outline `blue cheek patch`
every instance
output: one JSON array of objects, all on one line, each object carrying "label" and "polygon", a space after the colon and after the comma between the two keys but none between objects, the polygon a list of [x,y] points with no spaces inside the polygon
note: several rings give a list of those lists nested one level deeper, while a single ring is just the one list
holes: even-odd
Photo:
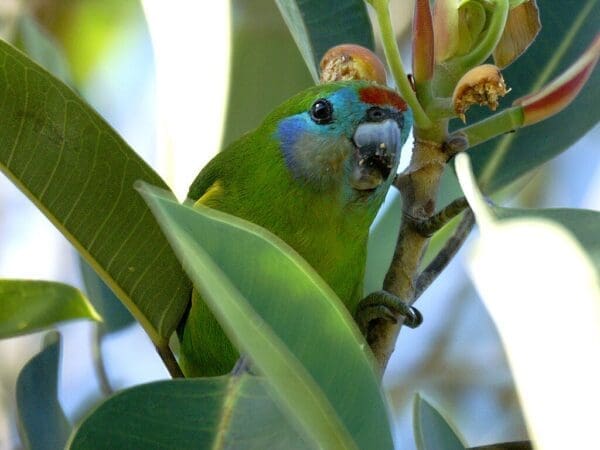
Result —
[{"label": "blue cheek patch", "polygon": [[305,133],[307,126],[306,122],[301,116],[297,115],[283,120],[279,123],[276,134],[279,141],[285,162],[287,166],[295,176],[299,176],[299,168],[295,157],[296,149],[296,145],[301,136]]}]

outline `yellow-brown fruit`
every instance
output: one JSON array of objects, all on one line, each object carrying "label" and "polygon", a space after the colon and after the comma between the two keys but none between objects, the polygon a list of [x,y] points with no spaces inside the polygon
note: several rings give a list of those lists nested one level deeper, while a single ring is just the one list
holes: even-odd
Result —
[{"label": "yellow-brown fruit", "polygon": [[370,50],[364,47],[353,44],[342,44],[329,49],[322,58],[320,64],[321,72],[320,79],[321,83],[348,80],[365,80],[374,81],[382,85],[386,85],[386,73],[385,68],[379,57]]},{"label": "yellow-brown fruit", "polygon": [[455,88],[453,96],[453,102],[455,113],[465,122],[465,113],[471,105],[476,104],[487,106],[492,110],[496,110],[499,98],[505,95],[508,91],[500,70],[496,66],[489,64],[485,64],[476,67],[470,70],[460,79]]}]

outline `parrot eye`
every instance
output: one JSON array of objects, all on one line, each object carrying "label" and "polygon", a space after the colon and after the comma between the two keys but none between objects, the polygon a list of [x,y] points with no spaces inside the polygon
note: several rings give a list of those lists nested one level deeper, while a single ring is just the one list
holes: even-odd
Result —
[{"label": "parrot eye", "polygon": [[367,116],[370,121],[375,122],[379,122],[383,121],[386,117],[386,113],[382,108],[376,107],[371,107],[367,112]]},{"label": "parrot eye", "polygon": [[313,104],[310,110],[310,115],[313,121],[318,124],[327,124],[333,122],[333,107],[330,102],[324,99],[317,99]]}]

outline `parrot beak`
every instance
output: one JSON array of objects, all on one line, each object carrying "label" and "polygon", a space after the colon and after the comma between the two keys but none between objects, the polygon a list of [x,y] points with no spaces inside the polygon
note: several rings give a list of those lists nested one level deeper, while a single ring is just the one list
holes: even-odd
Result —
[{"label": "parrot beak", "polygon": [[377,122],[364,122],[359,125],[353,137],[355,148],[355,164],[350,177],[350,184],[354,189],[362,191],[371,191],[375,189],[386,181],[397,164],[401,149],[401,117],[395,117],[398,113],[393,113]]}]

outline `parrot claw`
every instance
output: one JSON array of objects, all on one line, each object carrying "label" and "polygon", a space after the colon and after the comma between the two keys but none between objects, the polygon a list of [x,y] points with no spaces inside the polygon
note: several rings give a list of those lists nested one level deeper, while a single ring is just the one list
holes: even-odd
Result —
[{"label": "parrot claw", "polygon": [[366,335],[372,322],[376,320],[384,320],[393,323],[397,323],[400,316],[404,316],[404,324],[411,328],[417,328],[423,321],[422,314],[415,308],[408,305],[398,297],[386,291],[381,290],[370,294],[359,303],[356,314],[356,320],[362,333]]}]

